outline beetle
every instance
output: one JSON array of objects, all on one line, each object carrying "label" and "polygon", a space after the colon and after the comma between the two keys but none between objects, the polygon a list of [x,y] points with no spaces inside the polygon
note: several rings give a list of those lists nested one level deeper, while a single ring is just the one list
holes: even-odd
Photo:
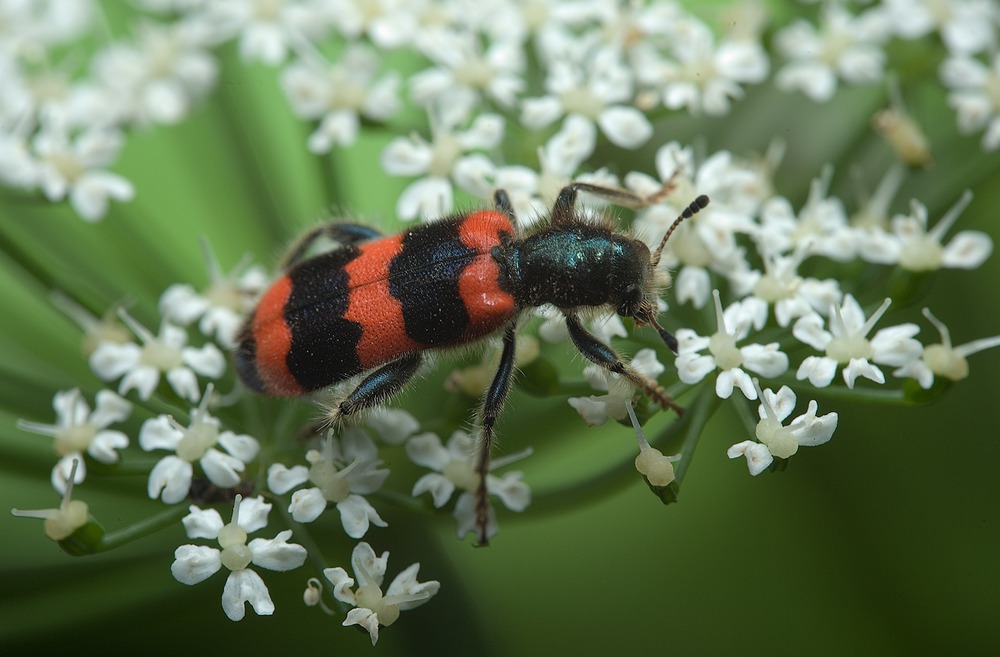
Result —
[{"label": "beetle", "polygon": [[[587,359],[632,383],[663,407],[682,411],[657,382],[641,374],[581,325],[580,312],[609,309],[642,325],[652,325],[673,352],[678,341],[656,321],[658,293],[670,277],[657,270],[663,248],[676,225],[708,205],[708,196],[699,196],[683,210],[653,253],[644,243],[610,224],[592,221],[575,207],[579,192],[590,193],[626,207],[641,208],[661,200],[672,188],[670,180],[653,196],[643,197],[629,191],[576,181],[561,189],[547,219],[531,230],[521,230],[507,192],[499,189],[494,195],[494,209],[459,213],[386,237],[367,225],[348,223],[329,223],[308,231],[289,251],[282,274],[262,296],[241,327],[234,357],[237,374],[252,391],[274,396],[300,396],[364,374],[360,382],[330,412],[332,422],[385,402],[404,387],[426,360],[425,352],[470,344],[499,333],[502,343],[499,367],[482,400],[479,417],[476,506],[478,543],[485,546],[488,508],[486,482],[495,424],[509,391],[514,369],[518,318],[527,310],[550,303],[564,315],[572,343]],[[309,256],[311,247],[324,236],[340,246],[322,254]]]}]

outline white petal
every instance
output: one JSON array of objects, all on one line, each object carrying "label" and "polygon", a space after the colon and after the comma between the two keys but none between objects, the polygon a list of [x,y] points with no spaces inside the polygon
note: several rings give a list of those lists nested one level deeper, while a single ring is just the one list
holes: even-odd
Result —
[{"label": "white petal", "polygon": [[[360,586],[372,585],[381,587],[387,570],[388,552],[384,551],[380,557],[376,555],[371,546],[366,542],[361,542],[353,549],[351,561]],[[372,578],[367,579],[366,574]],[[359,568],[359,563],[364,568]]]},{"label": "white petal", "polygon": [[991,238],[984,233],[976,231],[962,231],[957,234],[944,249],[942,263],[947,267],[970,269],[978,268],[990,255],[993,247]]},{"label": "white petal", "polygon": [[[159,383],[160,375],[160,371],[154,367],[143,365],[137,365],[124,375],[119,384],[119,393],[124,395],[129,391],[135,389],[139,397],[145,401],[149,399]],[[189,399],[196,400],[198,396],[196,390],[196,394]]]},{"label": "white petal", "polygon": [[238,524],[246,533],[252,533],[265,527],[268,522],[268,517],[273,505],[265,500],[261,494],[255,497],[242,498],[239,508],[239,513]]},{"label": "white petal", "polygon": [[852,358],[848,364],[843,370],[843,377],[845,382],[849,388],[853,389],[856,379],[860,376],[881,384],[885,382],[884,375],[880,369],[863,358]]},{"label": "white petal", "polygon": [[282,572],[294,569],[302,566],[307,556],[307,551],[303,546],[296,544],[291,544],[286,541],[292,536],[292,530],[284,530],[273,539],[256,538],[249,542],[248,547],[252,555],[252,562],[256,565],[274,571]]},{"label": "white petal", "polygon": [[436,434],[428,432],[410,438],[406,443],[405,450],[409,458],[418,465],[440,472],[448,462],[452,460],[451,454],[442,444],[440,439]]},{"label": "white petal", "polygon": [[192,468],[191,464],[173,455],[169,455],[160,460],[154,467],[150,474],[148,482],[148,494],[151,500],[161,496],[163,503],[172,504],[182,501],[187,496],[190,489],[192,478]]},{"label": "white petal", "polygon": [[87,471],[86,466],[86,462],[81,453],[77,452],[73,452],[63,456],[52,469],[51,475],[50,479],[54,489],[61,495],[65,494],[67,487],[69,478],[73,468],[73,461],[77,460],[77,467],[74,478],[74,484],[79,484],[85,481]]},{"label": "white petal", "polygon": [[407,187],[400,196],[397,202],[397,213],[400,219],[405,221],[419,218],[426,221],[441,217],[450,212],[453,206],[453,191],[450,183],[447,179],[438,177],[428,177],[416,181]]},{"label": "white petal", "polygon": [[89,365],[96,375],[103,380],[109,381],[119,377],[134,367],[138,362],[141,351],[139,347],[133,343],[120,344],[109,342],[101,342],[92,354],[89,360]]},{"label": "white petal", "polygon": [[632,149],[638,148],[647,142],[653,134],[653,128],[649,121],[643,113],[634,107],[614,106],[605,109],[598,118],[598,123],[601,129],[611,142],[620,147]]},{"label": "white petal", "polygon": [[105,464],[111,464],[118,462],[119,454],[114,450],[123,449],[129,445],[129,439],[124,433],[117,431],[106,431],[100,432],[95,436],[87,450],[87,453],[96,460]]},{"label": "white petal", "polygon": [[436,581],[418,582],[419,564],[415,563],[405,569],[396,576],[386,591],[386,595],[427,596],[411,601],[401,602],[397,605],[401,611],[410,610],[427,602],[431,597],[437,593],[440,587],[440,583]]},{"label": "white petal", "polygon": [[808,379],[813,386],[820,387],[826,387],[830,385],[836,372],[837,364],[833,359],[825,357],[809,356],[802,363],[798,369],[796,375],[797,380]]},{"label": "white petal", "polygon": [[522,481],[523,473],[519,472],[508,472],[502,479],[492,475],[487,475],[487,488],[490,494],[498,496],[508,509],[519,512],[525,510],[531,501],[531,489]]},{"label": "white petal", "polygon": [[580,415],[589,426],[601,426],[608,420],[607,405],[603,400],[608,396],[604,395],[602,396],[578,397],[570,397],[567,401]]},{"label": "white petal", "polygon": [[451,497],[455,489],[455,484],[442,475],[435,473],[429,473],[419,478],[412,489],[412,495],[415,497],[420,495],[427,491],[431,492],[434,506],[439,508],[445,505]]},{"label": "white petal", "polygon": [[177,581],[189,585],[197,584],[211,576],[221,568],[221,554],[219,550],[207,546],[181,545],[175,551],[175,559],[171,566],[171,572]]},{"label": "white petal", "polygon": [[563,111],[562,105],[558,99],[553,96],[543,96],[545,97],[524,99],[521,104],[521,122],[525,127],[536,130],[543,128],[559,118]]},{"label": "white petal", "polygon": [[275,463],[271,465],[267,474],[267,484],[269,489],[274,493],[281,495],[286,493],[292,489],[308,481],[308,475],[309,471],[307,467],[303,465],[296,465],[289,469],[284,465]]},{"label": "white petal", "polygon": [[297,490],[293,495],[288,509],[295,521],[303,523],[312,522],[321,515],[326,508],[327,502],[321,491],[317,488],[310,488]]},{"label": "white petal", "polygon": [[688,384],[694,384],[699,382],[708,374],[716,369],[715,359],[710,356],[693,353],[681,353],[675,360],[675,366],[681,381]]},{"label": "white petal", "polygon": [[185,364],[199,374],[212,378],[219,378],[226,370],[226,359],[218,347],[211,343],[207,343],[200,348],[187,347],[182,350],[182,356]]},{"label": "white petal", "polygon": [[139,443],[143,450],[150,451],[156,449],[176,450],[177,446],[184,436],[184,432],[174,427],[168,416],[162,415],[145,421],[140,430]]},{"label": "white petal", "polygon": [[359,625],[369,632],[373,647],[377,642],[379,625],[377,616],[372,610],[365,608],[355,608],[348,612],[342,625],[346,627],[352,625]]},{"label": "white petal", "polygon": [[726,452],[730,459],[737,458],[742,455],[746,457],[748,468],[751,475],[756,476],[768,468],[773,461],[773,457],[768,449],[765,445],[751,441],[744,441],[730,447]]},{"label": "white petal", "polygon": [[115,422],[120,422],[128,418],[132,408],[132,404],[110,390],[101,390],[96,397],[96,407],[89,420],[96,428],[104,428]]},{"label": "white petal", "polygon": [[384,408],[372,413],[368,420],[368,425],[376,431],[383,442],[389,445],[398,445],[402,443],[419,429],[419,423],[410,413],[401,409]]},{"label": "white petal", "polygon": [[349,577],[347,573],[343,568],[336,567],[323,569],[323,574],[334,587],[333,594],[336,599],[355,606],[355,597],[352,588],[355,582],[353,578]]},{"label": "white petal", "polygon": [[201,509],[193,505],[189,507],[189,514],[182,519],[182,523],[189,538],[216,539],[225,523],[217,510],[213,509]]},{"label": "white petal", "polygon": [[260,448],[258,441],[254,438],[248,435],[238,434],[228,431],[224,431],[218,436],[217,443],[221,446],[231,455],[246,463],[248,463],[256,458]]},{"label": "white petal", "polygon": [[212,483],[221,488],[231,488],[237,485],[241,479],[239,474],[245,470],[245,465],[243,461],[213,448],[209,448],[198,462],[207,477]]},{"label": "white petal", "polygon": [[744,366],[748,369],[759,374],[764,377],[771,378],[777,377],[785,373],[789,366],[788,355],[778,350],[778,343],[772,343],[767,345],[751,344],[745,346],[740,349],[744,362]]},{"label": "white petal", "polygon": [[257,615],[271,615],[274,611],[274,606],[265,583],[253,570],[245,569],[238,571],[231,572],[226,582],[222,597],[222,606],[227,616],[234,621],[240,621],[245,616],[245,603],[249,602]]},{"label": "white petal", "polygon": [[381,527],[388,526],[369,502],[363,496],[351,494],[347,498],[336,505],[341,515],[342,524],[346,533],[351,537],[357,539],[363,538],[371,524]]}]

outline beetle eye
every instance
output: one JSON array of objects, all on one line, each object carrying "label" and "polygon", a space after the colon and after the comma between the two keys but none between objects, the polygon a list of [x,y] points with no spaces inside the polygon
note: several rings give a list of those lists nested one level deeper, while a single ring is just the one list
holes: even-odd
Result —
[{"label": "beetle eye", "polygon": [[643,295],[642,290],[639,285],[632,283],[624,289],[621,300],[616,310],[617,314],[627,317],[632,317],[637,313],[642,300]]}]

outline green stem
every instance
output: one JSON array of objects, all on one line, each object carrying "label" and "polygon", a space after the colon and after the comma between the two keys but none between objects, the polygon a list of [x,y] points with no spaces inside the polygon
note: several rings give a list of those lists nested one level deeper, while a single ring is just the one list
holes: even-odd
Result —
[{"label": "green stem", "polygon": [[117,548],[173,525],[188,512],[187,506],[179,504],[169,507],[161,512],[145,518],[121,530],[105,534],[94,552],[103,552]]}]

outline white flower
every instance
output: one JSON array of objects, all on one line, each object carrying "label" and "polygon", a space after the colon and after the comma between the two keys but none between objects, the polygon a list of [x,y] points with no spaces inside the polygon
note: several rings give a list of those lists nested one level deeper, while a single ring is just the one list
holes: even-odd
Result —
[{"label": "white flower", "polygon": [[422,106],[437,104],[445,108],[457,118],[464,121],[475,107],[481,102],[480,96],[484,95],[504,107],[513,107],[525,84],[521,77],[525,64],[525,51],[522,44],[508,39],[491,41],[484,50],[480,46],[479,36],[467,30],[440,29],[430,32],[418,32],[415,36],[416,47],[436,65],[410,76],[410,90],[413,101]]},{"label": "white flower", "polygon": [[368,426],[375,430],[378,436],[385,445],[401,445],[420,428],[419,422],[408,412],[402,409],[383,407],[373,409],[367,419]]},{"label": "white flower", "polygon": [[315,3],[305,0],[215,0],[205,3],[205,10],[191,17],[192,24],[215,40],[222,41],[237,37],[240,57],[248,61],[258,60],[269,66],[277,66],[285,60],[289,52],[302,38],[315,41],[327,32],[329,25],[322,15],[316,12]]},{"label": "white flower", "polygon": [[193,585],[205,580],[224,566],[230,571],[222,594],[222,606],[227,616],[235,622],[244,618],[247,601],[258,615],[272,615],[275,608],[265,583],[250,565],[281,572],[299,568],[304,562],[308,552],[302,546],[286,542],[292,535],[291,530],[282,531],[272,539],[256,538],[247,543],[248,534],[266,526],[271,505],[264,502],[262,497],[243,500],[242,495],[236,495],[231,522],[225,525],[218,512],[213,509],[202,510],[192,504],[189,515],[182,520],[189,537],[217,540],[221,549],[200,545],[187,544],[176,548],[171,573],[182,584]]},{"label": "white flower", "polygon": [[103,390],[97,393],[95,408],[92,412],[78,389],[56,393],[53,399],[53,406],[56,412],[56,424],[48,425],[20,420],[17,425],[21,430],[54,437],[53,451],[62,458],[52,470],[52,484],[57,491],[65,494],[70,472],[75,470],[75,483],[81,483],[85,480],[86,470],[82,454],[86,453],[99,462],[106,464],[117,463],[119,456],[117,450],[125,448],[130,441],[124,433],[105,429],[112,424],[124,421],[131,413],[132,405],[111,391]]},{"label": "white flower", "polygon": [[233,349],[236,345],[236,337],[247,313],[253,309],[254,301],[269,283],[267,273],[259,266],[249,266],[246,259],[240,261],[229,274],[224,274],[207,244],[203,242],[204,255],[209,273],[209,286],[200,293],[189,284],[181,283],[172,285],[165,290],[159,299],[159,310],[163,320],[185,326],[199,319],[199,329],[203,335],[214,337],[224,348]]},{"label": "white flower", "polygon": [[852,259],[857,253],[859,240],[857,231],[851,227],[841,199],[827,196],[833,173],[832,167],[826,166],[818,178],[812,181],[808,198],[802,209],[796,214],[790,202],[785,197],[775,196],[765,202],[761,210],[760,229],[756,232],[758,247],[763,253],[787,253],[803,246],[807,247],[812,254],[819,255],[841,262]]},{"label": "white flower", "polygon": [[880,329],[870,341],[867,336],[892,302],[888,297],[867,321],[861,307],[852,295],[847,294],[841,307],[832,307],[829,316],[830,331],[823,329],[824,320],[818,313],[811,313],[798,319],[793,327],[793,335],[799,340],[823,352],[825,356],[808,356],[801,364],[796,374],[798,380],[808,379],[813,386],[824,387],[830,385],[838,367],[843,365],[843,378],[848,388],[853,388],[857,378],[861,376],[880,384],[885,383],[885,376],[875,363],[903,368],[921,355],[922,345],[912,337],[919,332],[919,327],[911,323]]},{"label": "white flower", "polygon": [[333,595],[339,600],[354,607],[346,616],[342,626],[359,625],[369,632],[373,646],[377,642],[379,626],[389,626],[397,620],[401,611],[410,610],[427,602],[441,587],[438,581],[417,582],[419,564],[414,563],[396,576],[383,594],[382,587],[387,567],[388,551],[378,558],[368,542],[360,542],[354,549],[351,560],[358,587],[354,591],[355,579],[349,577],[344,569],[339,567],[323,569],[324,575],[334,587]]},{"label": "white flower", "polygon": [[893,372],[894,376],[914,378],[922,388],[928,389],[933,385],[935,376],[940,376],[952,381],[960,381],[969,375],[969,367],[967,356],[1000,345],[1000,336],[984,338],[957,346],[952,346],[950,333],[946,326],[931,313],[929,309],[923,308],[923,314],[939,331],[942,342],[925,346],[920,357],[911,361]]},{"label": "white flower", "polygon": [[334,503],[340,515],[345,532],[353,538],[363,538],[371,524],[381,527],[388,525],[364,496],[378,491],[390,471],[378,468],[383,462],[379,460],[377,446],[362,429],[347,429],[339,442],[330,432],[319,450],[309,450],[305,456],[310,466],[297,465],[290,468],[280,464],[273,464],[268,470],[268,487],[274,493],[283,494],[307,482],[314,486],[295,491],[288,509],[297,522],[308,523],[318,518],[330,503]]},{"label": "white flower", "polygon": [[400,101],[398,93],[399,77],[397,73],[388,73],[378,78],[379,61],[373,51],[360,45],[353,45],[348,47],[337,62],[331,65],[322,59],[319,53],[308,53],[285,68],[281,75],[282,87],[296,114],[300,117],[319,121],[317,128],[308,138],[309,151],[316,154],[328,153],[334,146],[346,147],[354,143],[360,131],[361,117],[376,121],[386,121],[400,110]]},{"label": "white flower", "polygon": [[500,145],[504,132],[503,116],[496,114],[483,114],[476,117],[469,128],[458,132],[454,125],[441,123],[432,112],[431,123],[432,142],[428,142],[416,134],[408,138],[396,138],[383,151],[381,160],[383,168],[392,175],[425,176],[412,183],[403,191],[397,203],[397,215],[403,220],[423,219],[428,220],[441,217],[451,211],[453,206],[453,191],[450,179],[478,181],[493,170],[493,165],[481,154],[467,154],[471,151],[492,149]]},{"label": "white flower", "polygon": [[769,66],[767,56],[759,39],[725,39],[717,46],[711,31],[703,22],[692,17],[686,17],[671,26],[669,38],[665,39],[664,48],[670,56],[664,57],[658,47],[649,42],[638,42],[633,63],[639,83],[662,89],[662,103],[669,109],[687,108],[693,115],[701,112],[716,116],[728,113],[731,99],[744,96],[740,83],[758,83],[765,79]]},{"label": "white flower", "polygon": [[187,497],[193,478],[193,463],[197,461],[205,475],[213,484],[221,488],[232,488],[239,484],[246,465],[256,457],[259,451],[259,443],[251,436],[220,430],[220,420],[209,415],[207,409],[214,387],[209,384],[199,407],[192,410],[190,425],[186,428],[181,426],[169,416],[162,415],[144,422],[140,430],[139,443],[144,450],[164,449],[176,452],[161,459],[152,469],[148,482],[148,494],[152,500],[160,496],[165,503],[173,504]]},{"label": "white flower", "polygon": [[187,335],[184,330],[166,321],[162,323],[159,335],[155,336],[120,308],[118,315],[142,342],[142,347],[130,341],[124,344],[103,340],[89,357],[90,367],[99,378],[108,381],[121,377],[118,392],[123,395],[135,388],[141,399],[148,400],[158,385],[161,373],[165,373],[167,381],[179,396],[190,401],[198,400],[200,394],[196,373],[213,378],[219,378],[225,371],[226,361],[221,351],[211,342],[199,348],[186,346]]},{"label": "white flower", "polygon": [[61,541],[70,537],[79,529],[87,524],[89,517],[89,507],[85,502],[71,499],[77,468],[83,463],[78,457],[71,461],[69,473],[66,478],[66,484],[59,507],[54,509],[30,510],[11,509],[11,513],[16,517],[26,517],[43,519],[45,535],[54,541]]},{"label": "white flower", "polygon": [[150,122],[173,124],[180,122],[190,113],[196,102],[206,95],[214,86],[218,75],[218,65],[213,55],[204,48],[207,44],[192,30],[184,29],[182,24],[167,25],[144,23],[139,26],[135,43],[119,40],[97,53],[94,59],[95,78],[109,98],[115,99],[106,105],[118,108],[126,114],[123,118],[142,124]]},{"label": "white flower", "polygon": [[745,441],[732,445],[727,452],[729,458],[737,458],[742,455],[746,457],[750,474],[755,476],[771,465],[774,457],[786,459],[794,455],[800,446],[816,446],[829,441],[838,424],[838,413],[830,413],[817,418],[816,412],[818,408],[816,401],[810,401],[806,413],[797,417],[787,426],[781,424],[791,413],[796,403],[796,396],[790,388],[782,386],[776,394],[769,388],[761,393],[756,380],[754,384],[758,391],[761,402],[758,410],[760,418],[756,428],[756,439],[761,442]]},{"label": "white flower", "polygon": [[[457,431],[452,434],[446,448],[436,434],[426,433],[415,436],[406,443],[406,452],[412,462],[435,471],[421,477],[414,485],[412,495],[417,496],[430,491],[435,508],[440,508],[447,503],[457,488],[462,491],[456,503],[454,514],[457,524],[457,537],[461,540],[467,533],[476,531],[475,494],[481,480],[475,468],[474,440],[465,431]],[[486,482],[487,494],[498,496],[508,509],[519,512],[524,510],[530,503],[531,491],[523,481],[521,472],[509,472],[501,478],[487,473]],[[493,459],[490,464],[491,471],[531,454],[529,449],[500,459]],[[490,539],[499,531],[492,505],[490,506],[485,538]]]},{"label": "white flower", "polygon": [[55,202],[68,198],[75,211],[86,221],[95,221],[106,215],[109,199],[128,201],[134,197],[133,185],[122,177],[104,169],[116,159],[123,142],[122,134],[113,130],[91,130],[72,137],[62,128],[51,128],[37,133],[32,142],[32,149],[37,159],[37,182],[48,200]]},{"label": "white flower", "polygon": [[774,38],[777,48],[789,61],[776,73],[776,85],[783,90],[800,90],[814,101],[823,102],[831,99],[836,90],[838,77],[851,84],[872,84],[882,77],[886,57],[881,45],[887,39],[891,25],[885,12],[880,8],[868,9],[855,17],[840,3],[825,3],[820,29],[801,19],[778,31]]},{"label": "white flower", "polygon": [[[770,378],[779,376],[787,370],[789,364],[787,355],[780,351],[776,342],[767,345],[751,344],[737,348],[736,343],[747,336],[753,323],[752,305],[736,302],[723,311],[718,290],[713,290],[717,319],[717,332],[709,337],[701,337],[688,328],[677,331],[678,345],[678,355],[675,361],[679,378],[686,384],[696,384],[715,369],[720,370],[716,383],[716,394],[721,398],[729,398],[735,386],[739,388],[748,399],[757,399],[757,394],[750,377],[744,368]],[[707,348],[710,353],[706,354],[699,353]]]},{"label": "white flower", "polygon": [[911,215],[898,215],[892,219],[892,233],[886,233],[877,228],[872,229],[874,236],[862,246],[861,254],[868,260],[888,264],[898,264],[902,268],[913,272],[931,271],[943,268],[955,268],[972,269],[981,265],[992,252],[992,240],[987,234],[977,231],[961,231],[946,245],[942,243],[945,234],[972,200],[972,193],[967,190],[959,200],[932,229],[928,230],[927,207],[915,200],[911,201]]},{"label": "white flower", "polygon": [[990,49],[996,42],[997,6],[990,0],[884,0],[883,3],[889,14],[892,27],[896,34],[907,39],[917,39],[937,30],[948,49],[952,54],[972,54]]},{"label": "white flower", "polygon": [[[634,386],[618,375],[611,374],[596,364],[590,364],[584,370],[584,375],[595,389],[609,391],[606,395],[583,397],[569,397],[568,402],[590,426],[600,426],[610,418],[621,421],[627,417],[634,393]],[[643,375],[655,381],[666,369],[657,359],[655,350],[649,348],[645,348],[638,351],[630,363],[631,367]]]},{"label": "white flower", "polygon": [[329,14],[327,20],[341,33],[351,41],[367,36],[378,48],[387,50],[407,45],[418,33],[418,11],[421,7],[421,3],[415,3],[410,0],[330,0],[319,5],[316,9],[320,11],[326,10]]},{"label": "white flower", "polygon": [[1000,98],[996,91],[1000,84],[1000,52],[992,56],[989,67],[977,58],[966,56],[958,56],[950,58],[943,63],[940,70],[940,76],[944,84],[952,90],[948,96],[948,103],[956,110],[959,131],[964,134],[969,134],[985,128],[980,147],[987,151],[994,151],[1000,148]]},{"label": "white flower", "polygon": [[626,407],[627,412],[636,434],[640,449],[640,453],[635,460],[635,467],[647,480],[651,486],[664,487],[670,485],[676,478],[673,463],[681,459],[681,455],[666,456],[659,450],[651,446],[645,436],[630,402]]},{"label": "white flower", "polygon": [[808,243],[801,243],[792,255],[784,256],[762,249],[761,257],[764,265],[764,272],[754,271],[748,275],[748,282],[752,281],[752,291],[753,297],[773,306],[775,317],[779,326],[786,327],[795,319],[811,312],[826,313],[832,305],[840,304],[843,294],[836,279],[819,280],[811,277],[805,278],[798,275],[797,270],[799,266],[811,253]]},{"label": "white flower", "polygon": [[575,60],[562,58],[547,61],[546,96],[522,100],[521,123],[531,129],[541,129],[563,116],[576,114],[598,125],[611,142],[620,147],[633,149],[642,146],[652,136],[653,128],[644,114],[629,103],[633,92],[633,76],[630,68],[622,60],[618,48],[606,47],[593,50]]}]

